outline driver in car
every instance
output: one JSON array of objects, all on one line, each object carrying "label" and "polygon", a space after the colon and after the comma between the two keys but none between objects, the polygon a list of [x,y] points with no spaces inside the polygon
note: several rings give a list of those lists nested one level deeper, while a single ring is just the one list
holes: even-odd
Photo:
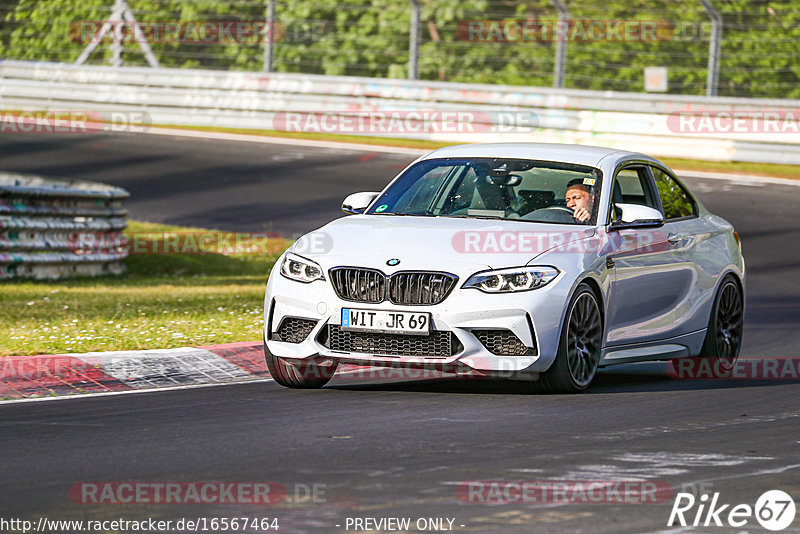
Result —
[{"label": "driver in car", "polygon": [[566,192],[566,206],[573,211],[573,217],[580,222],[585,222],[591,217],[592,197],[592,190],[591,186],[584,184],[582,179],[579,178],[569,181]]}]

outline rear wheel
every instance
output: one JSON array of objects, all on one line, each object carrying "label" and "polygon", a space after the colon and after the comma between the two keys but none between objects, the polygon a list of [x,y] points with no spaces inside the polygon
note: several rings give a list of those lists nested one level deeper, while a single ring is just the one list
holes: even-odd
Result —
[{"label": "rear wheel", "polygon": [[743,328],[743,303],[742,292],[738,284],[732,276],[728,275],[723,281],[716,295],[705,340],[700,356],[705,357],[719,359],[721,366],[727,370],[732,369],[738,358],[741,347]]},{"label": "rear wheel", "polygon": [[562,393],[575,393],[583,391],[588,388],[596,372],[600,358],[603,332],[602,318],[599,305],[593,291],[585,284],[580,284],[570,302],[562,327],[561,338],[556,358],[550,369],[541,375],[537,387],[545,392]]},{"label": "rear wheel", "polygon": [[[272,355],[264,344],[264,351],[266,363],[272,378],[280,385],[291,388],[313,389],[322,387],[330,381],[338,367],[338,363],[327,360],[322,360],[315,358],[311,358],[294,363],[279,357]],[[324,362],[328,365],[320,365]]]}]

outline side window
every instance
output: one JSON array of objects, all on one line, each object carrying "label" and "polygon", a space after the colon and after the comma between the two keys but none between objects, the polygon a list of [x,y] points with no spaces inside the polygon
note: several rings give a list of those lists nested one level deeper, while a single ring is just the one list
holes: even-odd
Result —
[{"label": "side window", "polygon": [[628,167],[621,170],[617,173],[616,182],[619,187],[615,189],[613,200],[616,203],[636,204],[650,207],[657,208],[654,197],[649,193],[647,172],[644,167]]},{"label": "side window", "polygon": [[663,208],[665,220],[670,220],[694,216],[699,212],[694,201],[675,179],[660,169],[655,167],[650,167],[656,184]]},{"label": "side window", "polygon": [[609,221],[617,219],[621,214],[619,210],[613,207],[617,204],[635,204],[647,206],[658,210],[657,200],[649,181],[649,176],[645,167],[637,165],[624,168],[617,172],[614,182],[611,201],[612,209],[609,214]]}]

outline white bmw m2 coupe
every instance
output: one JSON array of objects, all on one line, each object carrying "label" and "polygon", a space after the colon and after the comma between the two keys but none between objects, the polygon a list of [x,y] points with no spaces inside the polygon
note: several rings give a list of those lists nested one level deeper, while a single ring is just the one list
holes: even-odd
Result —
[{"label": "white bmw m2 coupe", "polygon": [[369,366],[401,366],[473,376],[499,377],[529,381],[537,391],[580,392],[589,387],[598,368],[613,364],[701,356],[715,358],[722,367],[732,367],[739,355],[743,330],[745,267],[738,235],[727,221],[707,211],[664,164],[643,154],[597,147],[528,143],[460,145],[437,150],[408,165],[383,191],[356,193],[346,198],[341,208],[350,215],[334,221],[297,241],[278,260],[268,280],[265,302],[265,358],[274,380],[287,387],[312,388],[325,386],[341,363]]}]

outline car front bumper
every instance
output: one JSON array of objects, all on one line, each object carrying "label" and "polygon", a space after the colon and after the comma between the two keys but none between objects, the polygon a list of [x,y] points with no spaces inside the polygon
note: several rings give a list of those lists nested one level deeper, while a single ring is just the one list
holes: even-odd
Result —
[{"label": "car front bumper", "polygon": [[[423,367],[459,372],[475,372],[489,375],[534,374],[548,370],[556,354],[564,309],[572,289],[570,280],[561,275],[543,288],[519,293],[487,294],[475,289],[462,289],[462,279],[442,303],[428,306],[398,305],[386,301],[378,304],[354,303],[338,298],[329,280],[302,283],[286,279],[275,269],[269,278],[265,300],[265,337],[268,350],[275,356],[295,360],[322,357],[342,362],[363,365]],[[386,354],[333,349],[328,341],[329,325],[340,326],[342,307],[397,311],[430,312],[432,330],[452,333],[454,350],[448,355],[432,357],[427,354]],[[494,345],[494,354],[476,336],[478,331],[509,331],[527,348],[523,354],[505,355]],[[286,318],[295,318],[314,322],[313,329],[299,342],[280,341],[277,332]]]}]

